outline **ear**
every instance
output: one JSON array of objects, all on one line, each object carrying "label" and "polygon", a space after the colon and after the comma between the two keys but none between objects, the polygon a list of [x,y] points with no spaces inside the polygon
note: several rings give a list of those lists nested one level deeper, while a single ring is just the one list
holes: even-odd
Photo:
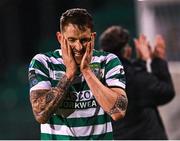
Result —
[{"label": "ear", "polygon": [[62,36],[61,32],[57,31],[59,32],[56,32],[56,37],[59,43],[61,43],[62,37]]},{"label": "ear", "polygon": [[96,37],[96,32],[93,32],[92,35],[95,39]]},{"label": "ear", "polygon": [[92,39],[93,37],[93,42],[95,42],[96,34],[96,32],[92,32],[94,33],[91,33]]}]

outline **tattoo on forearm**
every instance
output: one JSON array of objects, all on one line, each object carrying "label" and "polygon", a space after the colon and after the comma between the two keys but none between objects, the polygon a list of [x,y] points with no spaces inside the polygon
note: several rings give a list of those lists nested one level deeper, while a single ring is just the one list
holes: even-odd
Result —
[{"label": "tattoo on forearm", "polygon": [[127,97],[123,95],[119,96],[118,96],[116,101],[114,105],[108,113],[110,115],[121,112],[125,112],[127,108],[128,102]]},{"label": "tattoo on forearm", "polygon": [[57,87],[58,89],[66,91],[70,85],[71,81],[68,79],[66,75],[63,75],[63,76],[57,85]]},{"label": "tattoo on forearm", "polygon": [[32,106],[34,115],[38,122],[39,121],[41,123],[45,123],[50,117],[57,108],[59,104],[62,100],[64,95],[64,93],[68,88],[70,85],[70,80],[68,80],[65,74],[59,82],[57,86],[52,88],[49,90],[40,90],[32,91],[30,95],[30,99]]},{"label": "tattoo on forearm", "polygon": [[54,99],[54,95],[52,93],[48,93],[45,98],[46,98],[46,103],[48,103]]},{"label": "tattoo on forearm", "polygon": [[52,89],[48,91],[46,90],[40,90],[32,91],[30,95],[30,99],[32,106],[34,115],[37,120],[41,123],[45,123],[49,118],[56,108],[59,102],[59,101],[62,97],[62,95],[57,88],[52,88]]}]

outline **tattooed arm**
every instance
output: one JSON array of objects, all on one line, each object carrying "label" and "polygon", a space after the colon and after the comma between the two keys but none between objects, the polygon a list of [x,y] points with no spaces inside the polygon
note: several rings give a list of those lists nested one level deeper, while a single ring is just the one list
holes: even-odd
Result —
[{"label": "tattooed arm", "polygon": [[111,88],[107,87],[101,83],[91,70],[90,69],[88,70],[84,70],[83,72],[83,76],[84,76],[86,81],[94,96],[99,104],[104,110],[105,111],[111,116],[113,120],[118,120],[124,117],[125,115],[128,103],[128,99],[127,98],[126,93],[123,89],[119,88]]},{"label": "tattooed arm", "polygon": [[77,70],[77,65],[72,54],[72,51],[70,46],[62,33],[58,32],[56,33],[58,41],[61,45],[62,56],[64,64],[66,67],[66,73],[55,88],[51,88],[50,90],[40,90],[32,91],[30,95],[30,98],[33,110],[34,115],[37,121],[41,123],[46,123],[47,121],[57,108],[59,104],[63,99],[64,95],[64,93],[68,88],[70,84],[74,78],[75,74]]},{"label": "tattooed arm", "polygon": [[30,100],[35,118],[38,122],[42,124],[47,122],[47,121],[57,108],[59,104],[62,100],[64,95],[64,93],[68,88],[70,84],[71,81],[68,79],[66,75],[64,75],[62,79],[61,79],[56,87],[52,88],[49,90],[42,89],[40,90],[32,90],[30,94]]},{"label": "tattooed arm", "polygon": [[[92,41],[87,44],[87,48],[80,65],[80,69],[92,93],[99,104],[104,110],[105,111],[111,116],[113,120],[117,120],[124,117],[125,116],[126,108],[127,110],[128,100],[125,91],[117,86],[116,88],[111,88],[104,85],[95,75],[91,69],[89,65],[91,61],[91,59],[93,52],[94,42],[95,34],[92,34]],[[119,70],[122,69],[122,68],[119,61],[115,62],[116,66],[113,73],[115,73],[113,75],[117,74],[117,76],[122,77]],[[109,60],[113,58],[112,55],[109,55]],[[115,80],[117,80],[117,78],[112,79]],[[119,82],[119,80],[114,82]],[[108,67],[107,63],[106,66],[107,67]],[[113,78],[113,76],[110,77]]]}]

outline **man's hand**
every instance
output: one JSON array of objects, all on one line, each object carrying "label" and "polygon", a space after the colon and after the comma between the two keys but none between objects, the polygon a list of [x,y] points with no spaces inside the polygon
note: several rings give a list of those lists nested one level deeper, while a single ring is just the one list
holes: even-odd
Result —
[{"label": "man's hand", "polygon": [[162,36],[158,35],[157,35],[155,39],[155,48],[153,53],[153,57],[157,57],[163,59],[165,59],[166,53],[166,49],[165,51],[166,47],[165,42]]},{"label": "man's hand", "polygon": [[66,75],[69,80],[73,80],[74,77],[76,73],[77,69],[78,68],[74,58],[72,54],[72,50],[70,46],[67,42],[67,38],[66,40],[65,38],[62,34],[61,36],[61,47],[63,60],[66,67]]},{"label": "man's hand", "polygon": [[146,61],[151,58],[151,53],[152,53],[148,42],[145,35],[140,35],[140,37],[139,38],[134,40],[137,53],[142,60]]},{"label": "man's hand", "polygon": [[91,36],[91,41],[87,43],[86,51],[83,57],[81,62],[80,67],[81,72],[85,70],[90,68],[89,65],[91,62],[92,56],[94,45],[94,36]]}]

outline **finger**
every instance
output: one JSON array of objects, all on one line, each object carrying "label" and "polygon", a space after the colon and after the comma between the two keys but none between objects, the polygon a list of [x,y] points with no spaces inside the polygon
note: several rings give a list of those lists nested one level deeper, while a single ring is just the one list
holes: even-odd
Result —
[{"label": "finger", "polygon": [[61,39],[61,48],[63,54],[64,52],[64,38],[62,34]]},{"label": "finger", "polygon": [[90,53],[92,53],[94,48],[95,36],[92,36],[92,39],[89,45],[90,47]]},{"label": "finger", "polygon": [[164,49],[166,47],[164,38],[163,37],[159,35],[158,38],[159,42]]},{"label": "finger", "polygon": [[147,40],[146,36],[143,34],[140,35],[140,40],[143,42]]},{"label": "finger", "polygon": [[134,39],[134,42],[136,50],[139,49],[139,43],[138,39]]},{"label": "finger", "polygon": [[156,40],[161,42],[163,39],[164,38],[160,35],[157,35],[156,38]]},{"label": "finger", "polygon": [[157,35],[155,39],[155,48],[161,47],[159,48],[165,48],[166,47],[165,42],[162,36],[161,35]]},{"label": "finger", "polygon": [[88,60],[87,64],[88,63],[91,63],[88,61],[90,61],[92,57],[91,58],[92,54],[92,43],[90,41],[88,44],[87,42],[86,51],[84,55],[83,60]]},{"label": "finger", "polygon": [[148,41],[148,48],[151,54],[152,52],[153,54],[153,49]]},{"label": "finger", "polygon": [[67,51],[68,56],[72,58],[73,56],[73,54],[72,51],[73,53],[71,45],[69,44],[67,40],[66,39]]},{"label": "finger", "polygon": [[93,50],[94,49],[95,37],[96,36],[92,36],[91,46],[91,50]]},{"label": "finger", "polygon": [[93,47],[93,42],[90,42],[88,46],[88,53],[87,51],[88,55],[92,55]]},{"label": "finger", "polygon": [[86,50],[84,54],[84,57],[87,57],[90,51],[90,43],[91,42],[87,43]]},{"label": "finger", "polygon": [[139,39],[135,38],[133,40],[134,42],[137,55],[139,56]]},{"label": "finger", "polygon": [[68,57],[72,56],[72,51],[71,47],[68,42],[66,38],[64,36],[64,46],[65,44],[64,48],[65,52]]},{"label": "finger", "polygon": [[67,39],[64,39],[64,41],[66,49],[65,49],[68,56],[69,54],[69,49],[70,51],[69,47],[70,47],[68,43]]},{"label": "finger", "polygon": [[142,46],[143,47],[147,47],[148,43],[147,38],[143,33],[141,36],[140,34],[140,39],[139,40]]},{"label": "finger", "polygon": [[66,45],[66,41],[63,35],[62,38],[62,45],[61,46],[63,47],[61,47],[63,55],[67,55]]}]

